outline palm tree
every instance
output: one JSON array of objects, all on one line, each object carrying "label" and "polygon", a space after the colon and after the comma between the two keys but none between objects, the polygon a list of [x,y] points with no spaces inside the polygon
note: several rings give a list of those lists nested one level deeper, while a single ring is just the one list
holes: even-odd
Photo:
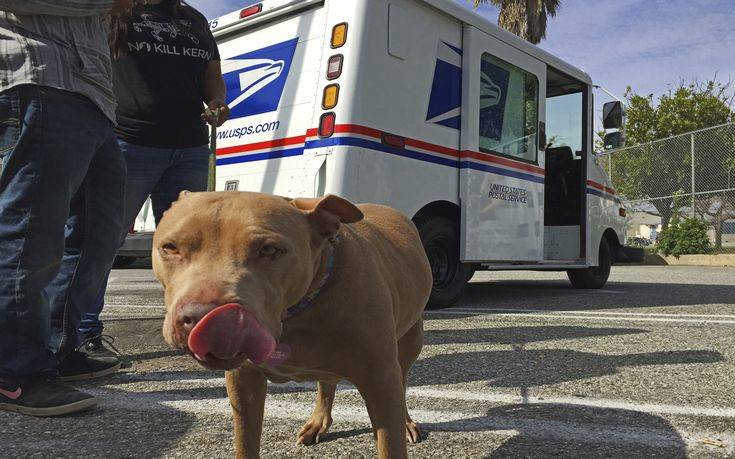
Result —
[{"label": "palm tree", "polygon": [[547,17],[554,17],[560,7],[561,0],[472,0],[475,8],[484,3],[489,3],[499,8],[500,12],[498,20],[498,25],[532,43],[537,44],[546,36]]}]

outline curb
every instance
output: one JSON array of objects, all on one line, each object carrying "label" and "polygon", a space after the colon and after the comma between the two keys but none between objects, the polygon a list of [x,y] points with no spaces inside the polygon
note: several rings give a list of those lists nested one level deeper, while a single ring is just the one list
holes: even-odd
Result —
[{"label": "curb", "polygon": [[658,254],[646,254],[644,261],[638,265],[657,265],[661,266],[665,265],[674,266],[689,266],[712,267],[735,267],[735,254],[699,255],[683,255],[677,259],[672,256],[665,256]]}]

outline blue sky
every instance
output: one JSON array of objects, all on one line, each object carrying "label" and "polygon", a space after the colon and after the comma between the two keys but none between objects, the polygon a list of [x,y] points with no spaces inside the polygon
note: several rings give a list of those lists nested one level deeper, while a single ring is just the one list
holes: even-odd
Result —
[{"label": "blue sky", "polygon": [[[681,80],[712,78],[716,72],[720,81],[735,79],[735,0],[563,0],[558,16],[550,21],[546,40],[542,41],[541,47],[591,74],[594,81],[620,97],[629,84],[639,93],[659,95]],[[188,0],[210,19],[256,2],[244,0]],[[497,9],[483,6],[477,12],[495,22],[497,18]],[[598,93],[595,100],[601,101],[609,99],[602,93]],[[462,0],[458,3],[468,4]]]}]

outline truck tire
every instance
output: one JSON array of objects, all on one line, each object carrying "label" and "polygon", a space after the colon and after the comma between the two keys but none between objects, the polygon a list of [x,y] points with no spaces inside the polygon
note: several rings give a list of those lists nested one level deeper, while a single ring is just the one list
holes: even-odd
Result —
[{"label": "truck tire", "polygon": [[432,216],[415,221],[432,270],[433,280],[433,287],[426,309],[440,309],[449,307],[458,301],[462,294],[465,286],[472,274],[472,266],[461,263],[459,257],[459,237],[456,223],[444,217]]},{"label": "truck tire", "polygon": [[609,277],[612,264],[612,258],[610,248],[608,242],[603,238],[600,244],[599,255],[599,266],[580,269],[568,270],[567,273],[573,287],[577,289],[600,289],[605,285]]}]

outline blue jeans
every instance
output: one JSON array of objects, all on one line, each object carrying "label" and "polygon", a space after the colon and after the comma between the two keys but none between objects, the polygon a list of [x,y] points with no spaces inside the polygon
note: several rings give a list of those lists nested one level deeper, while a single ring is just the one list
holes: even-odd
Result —
[{"label": "blue jeans", "polygon": [[[165,213],[183,190],[195,191],[206,191],[208,175],[208,162],[209,148],[204,146],[182,149],[165,149],[140,146],[119,140],[120,147],[124,155],[128,170],[124,216],[125,228],[120,240],[121,245],[132,223],[150,194],[156,225]],[[103,325],[99,318],[100,313],[103,309],[107,280],[106,276],[104,284],[96,299],[86,309],[86,313],[79,327],[80,338],[93,336],[102,333]]]},{"label": "blue jeans", "polygon": [[[54,372],[58,360],[74,345],[70,341],[81,319],[82,307],[95,298],[114,259],[122,226],[122,208],[125,177],[125,164],[116,141],[112,122],[88,99],[70,92],[33,85],[24,85],[0,92],[0,237],[0,377],[23,377]],[[65,242],[65,224],[68,220],[85,220],[87,229],[75,240]],[[62,274],[71,274],[65,295],[59,296],[55,287]]]}]

